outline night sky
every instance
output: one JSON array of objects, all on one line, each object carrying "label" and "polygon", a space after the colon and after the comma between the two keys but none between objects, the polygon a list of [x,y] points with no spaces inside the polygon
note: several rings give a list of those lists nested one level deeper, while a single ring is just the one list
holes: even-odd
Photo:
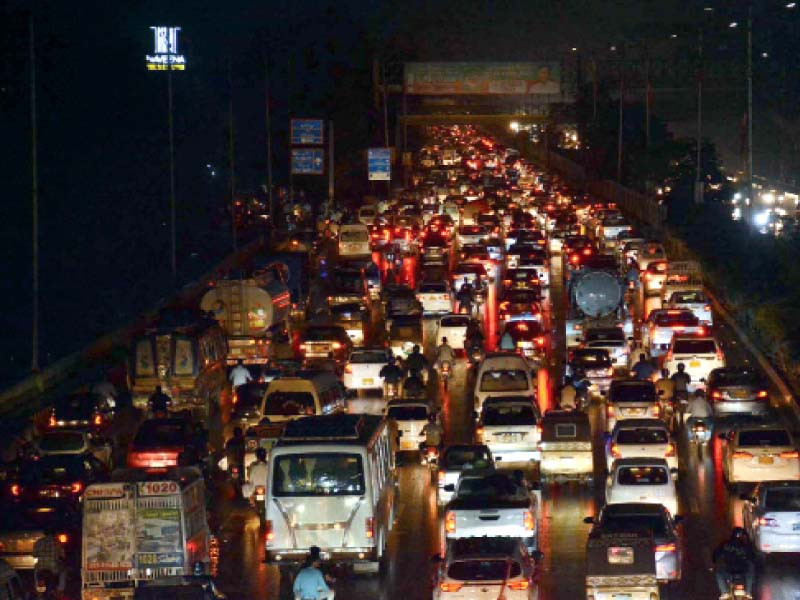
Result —
[{"label": "night sky", "polygon": [[[227,143],[228,62],[232,68],[238,188],[251,190],[264,182],[265,160],[264,111],[264,55],[270,56],[276,181],[286,181],[286,132],[289,115],[331,117],[336,123],[338,172],[342,172],[341,193],[356,193],[362,176],[359,153],[380,138],[379,119],[372,106],[371,61],[376,54],[390,60],[514,60],[559,58],[577,43],[600,43],[643,22],[673,22],[687,17],[686,2],[543,2],[533,1],[455,2],[437,1],[383,2],[323,1],[229,2],[37,2],[34,9],[37,39],[43,363],[78,348],[169,292],[168,185],[165,73],[146,72],[143,56],[152,50],[152,24],[182,26],[178,45],[189,61],[187,72],[174,74],[174,89],[178,211],[179,271],[200,272],[228,246],[227,230],[216,216],[227,201]],[[0,383],[27,370],[30,350],[30,162],[26,12],[31,4],[11,1],[0,14],[0,129],[3,141],[2,180],[2,298],[3,332],[0,354]]]}]

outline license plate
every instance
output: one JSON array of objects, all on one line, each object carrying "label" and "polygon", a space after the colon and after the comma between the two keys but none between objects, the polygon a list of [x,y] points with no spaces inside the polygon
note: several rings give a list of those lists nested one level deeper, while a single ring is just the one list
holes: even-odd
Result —
[{"label": "license plate", "polygon": [[374,384],[374,382],[373,378],[366,378],[362,379],[362,384],[365,385],[370,385]]},{"label": "license plate", "polygon": [[701,365],[700,361],[690,361],[689,366],[691,368],[699,368]]},{"label": "license plate", "polygon": [[560,459],[562,461],[567,461],[567,462],[575,460],[573,456],[561,456]]},{"label": "license plate", "polygon": [[629,415],[640,416],[645,414],[645,409],[630,409],[626,411],[624,411],[623,410],[624,414]]},{"label": "license plate", "polygon": [[612,594],[612,599],[615,600],[631,600],[632,597],[631,594],[619,594],[616,593]]},{"label": "license plate", "polygon": [[744,399],[748,398],[749,394],[746,390],[741,390],[743,391],[735,391],[730,394],[731,397],[738,399]]},{"label": "license plate", "polygon": [[759,464],[769,465],[774,463],[774,460],[772,456],[760,456],[759,459]]},{"label": "license plate", "polygon": [[521,434],[511,433],[505,433],[507,434],[502,434],[498,436],[502,442],[510,442],[517,441],[520,437]]}]

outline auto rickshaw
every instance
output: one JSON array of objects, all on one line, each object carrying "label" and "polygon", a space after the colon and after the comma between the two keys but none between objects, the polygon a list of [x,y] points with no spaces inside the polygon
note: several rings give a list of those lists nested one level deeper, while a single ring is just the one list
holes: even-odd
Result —
[{"label": "auto rickshaw", "polygon": [[591,535],[587,543],[586,558],[586,600],[610,600],[624,598],[628,600],[659,600],[660,596],[657,580],[653,537],[651,532],[644,531],[638,532],[628,532],[600,533]]},{"label": "auto rickshaw", "polygon": [[539,445],[541,454],[540,469],[540,479],[543,484],[549,481],[564,481],[575,480],[585,482],[588,486],[593,482],[594,472],[591,431],[588,415],[582,411],[564,410],[551,410],[546,412],[541,421],[541,439]]}]

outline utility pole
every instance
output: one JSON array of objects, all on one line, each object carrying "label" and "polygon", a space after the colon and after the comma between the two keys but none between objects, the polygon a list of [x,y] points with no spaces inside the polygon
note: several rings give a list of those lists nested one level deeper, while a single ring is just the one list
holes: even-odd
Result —
[{"label": "utility pole", "polygon": [[755,201],[754,195],[753,178],[753,89],[752,91],[753,79],[752,48],[752,2],[748,7],[747,36],[747,163],[748,193],[749,203],[746,201],[745,215],[749,224],[753,206]]},{"label": "utility pole", "polygon": [[617,165],[617,180],[621,185],[622,181],[623,134],[623,97],[624,93],[623,74],[622,61],[620,58],[619,81],[619,103],[618,126],[618,142]]},{"label": "utility pole", "polygon": [[31,190],[32,212],[32,340],[31,371],[35,373],[39,371],[39,260],[38,229],[38,180],[36,86],[35,42],[34,31],[34,16],[32,10],[29,19],[29,41],[30,87],[31,144],[32,160],[32,186]]},{"label": "utility pole", "polygon": [[273,193],[273,175],[271,133],[271,112],[270,105],[271,101],[270,88],[269,59],[266,55],[264,59],[265,65],[265,117],[266,139],[267,171],[267,190],[270,231],[270,242],[275,227]]},{"label": "utility pole", "polygon": [[168,89],[168,122],[170,177],[170,224],[171,246],[171,266],[173,281],[176,282],[177,276],[176,243],[176,207],[175,184],[174,143],[173,104],[172,78],[173,60],[173,55],[174,51],[173,44],[169,43],[168,49],[167,85]]},{"label": "utility pole", "polygon": [[329,210],[333,211],[334,205],[335,192],[334,187],[335,183],[334,174],[334,124],[333,120],[329,120],[329,125],[328,154],[329,164],[328,169],[329,173],[328,186],[328,198]]},{"label": "utility pole", "polygon": [[645,77],[646,81],[645,90],[645,124],[646,144],[646,148],[650,149],[651,139],[651,96],[652,92],[650,78],[650,66],[649,53],[645,44]]},{"label": "utility pole", "polygon": [[697,84],[697,122],[696,145],[696,177],[694,195],[695,203],[699,204],[703,203],[704,187],[701,162],[702,154],[702,115],[703,71],[703,39],[702,28],[698,33],[698,61]]},{"label": "utility pole", "polygon": [[595,54],[593,52],[591,62],[592,60],[592,84],[593,106],[593,120],[597,122],[597,96],[598,92],[597,69],[597,63]]},{"label": "utility pole", "polygon": [[389,148],[388,120],[387,93],[387,70],[385,62],[382,67],[382,91],[384,126],[384,147]]},{"label": "utility pole", "polygon": [[232,230],[232,244],[233,252],[237,252],[238,246],[236,220],[235,191],[234,133],[233,102],[232,71],[232,65],[230,57],[228,63],[229,102],[229,121],[228,125],[229,133],[229,149],[229,169],[230,191],[231,228]]}]

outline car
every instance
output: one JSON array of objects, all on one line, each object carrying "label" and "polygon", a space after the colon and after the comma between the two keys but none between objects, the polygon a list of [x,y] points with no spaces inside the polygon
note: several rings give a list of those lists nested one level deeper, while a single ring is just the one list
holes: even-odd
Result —
[{"label": "car", "polygon": [[752,483],[781,480],[800,480],[800,455],[797,444],[792,435],[784,426],[775,424],[754,424],[752,425],[738,425],[728,432],[719,435],[726,442],[723,447],[722,464],[723,475],[728,485],[733,486],[739,483]]},{"label": "car", "polygon": [[453,309],[453,300],[449,285],[447,281],[444,280],[440,281],[421,281],[417,289],[416,297],[422,307],[424,314],[445,313],[450,313]]},{"label": "car", "polygon": [[451,274],[451,284],[453,289],[458,291],[465,282],[471,283],[474,288],[482,287],[485,281],[489,280],[489,276],[483,264],[479,263],[471,263],[463,262],[456,265]]},{"label": "car", "polygon": [[683,543],[675,525],[683,519],[678,515],[673,515],[661,504],[636,502],[609,504],[603,507],[597,517],[587,517],[583,521],[594,525],[590,533],[590,538],[604,534],[648,531],[652,533],[655,544],[654,551],[656,566],[656,578],[663,582],[680,580],[682,575],[682,565]]},{"label": "car", "polygon": [[438,320],[435,335],[435,345],[438,346],[441,342],[442,338],[446,337],[450,346],[457,352],[465,348],[467,328],[471,320],[469,316],[464,314],[450,314],[442,317]]},{"label": "car", "polygon": [[800,553],[800,481],[779,481],[760,482],[751,493],[743,495],[742,520],[743,526],[747,531],[757,554],[762,558],[766,555],[776,553]]},{"label": "car", "polygon": [[441,505],[449,502],[453,495],[452,491],[445,490],[445,486],[455,486],[462,472],[469,469],[492,468],[495,464],[491,452],[485,444],[452,444],[445,447],[440,456],[437,480],[438,503]]},{"label": "car", "polygon": [[110,439],[87,431],[78,430],[58,429],[44,432],[41,436],[34,440],[34,445],[37,455],[41,457],[56,455],[78,455],[91,454],[110,470],[112,463],[113,446]]},{"label": "car", "polygon": [[[469,600],[480,597],[491,598],[502,597],[508,600],[534,600],[538,598],[538,586],[535,579],[536,573],[535,562],[523,543],[519,539],[504,537],[469,537],[455,539],[448,541],[444,558],[436,556],[437,567],[434,578],[433,600]],[[476,590],[480,590],[480,596],[476,596]]]},{"label": "car", "polygon": [[332,355],[337,362],[343,362],[347,358],[352,347],[353,343],[344,327],[336,325],[309,325],[301,334],[300,352],[305,360],[322,358],[327,359]]},{"label": "car", "polygon": [[488,250],[484,244],[465,244],[461,249],[459,256],[461,262],[466,263],[477,263],[482,264],[485,268],[490,281],[496,279],[499,269],[499,262],[490,257]]},{"label": "car", "polygon": [[443,233],[426,231],[422,235],[422,243],[420,251],[422,262],[426,264],[447,264],[449,259],[449,252],[450,240]]},{"label": "car", "polygon": [[[268,384],[268,380],[251,381],[236,388],[233,394],[230,422],[233,426],[238,426],[244,429],[250,426],[258,424],[261,418],[260,408],[262,400]],[[269,380],[274,379],[280,371],[275,371],[270,374]]]},{"label": "car", "polygon": [[707,380],[707,398],[711,405],[716,417],[765,417],[771,413],[767,381],[757,371],[749,367],[740,366],[720,368],[712,370]]},{"label": "car", "polygon": [[343,376],[343,384],[349,390],[374,389],[383,387],[383,378],[379,375],[382,368],[388,364],[391,351],[383,347],[359,347],[352,350],[344,367]]},{"label": "car", "polygon": [[505,258],[505,245],[498,237],[489,237],[483,242],[491,259],[499,263],[503,263]]},{"label": "car", "polygon": [[15,483],[11,485],[11,495],[27,503],[49,498],[61,498],[72,501],[77,504],[87,486],[93,483],[107,481],[109,474],[108,467],[90,453],[82,454],[57,454],[44,456],[30,462],[20,471]]},{"label": "car", "polygon": [[633,502],[652,503],[664,505],[671,514],[678,514],[677,492],[675,483],[666,460],[662,458],[620,458],[615,461],[607,478],[605,492],[606,504]]},{"label": "car", "polygon": [[504,333],[509,333],[514,343],[516,351],[534,364],[541,363],[547,356],[550,351],[551,339],[542,324],[541,315],[524,314],[510,316],[505,322],[503,329]]},{"label": "car", "polygon": [[70,563],[81,553],[81,524],[80,513],[77,506],[69,500],[61,498],[49,498],[34,501],[3,504],[0,511],[0,559],[4,560],[13,568],[18,571],[35,569],[37,561],[33,551],[35,543],[49,531],[53,531],[59,543],[63,545],[65,555]]},{"label": "car", "polygon": [[666,353],[673,336],[677,333],[682,334],[703,335],[707,333],[706,328],[700,324],[699,320],[692,311],[683,309],[657,309],[651,311],[641,328],[642,346],[647,349],[651,357],[657,357]]},{"label": "car", "polygon": [[703,291],[697,290],[690,290],[688,291],[679,291],[671,293],[665,305],[667,308],[678,309],[691,310],[698,319],[700,323],[706,326],[713,326],[713,313],[710,302]]},{"label": "car", "polygon": [[667,274],[667,262],[662,260],[656,260],[648,263],[647,267],[643,272],[640,278],[642,282],[644,294],[647,296],[660,296],[666,280]]},{"label": "car", "polygon": [[416,313],[421,314],[423,309],[413,289],[405,285],[399,284],[392,284],[384,286],[384,298],[385,314],[387,318],[397,314],[403,315]]},{"label": "car", "polygon": [[661,418],[661,411],[658,397],[653,382],[630,379],[624,380],[613,380],[609,389],[608,400],[606,407],[606,432],[610,433],[618,422],[628,419],[649,418]]},{"label": "car", "polygon": [[663,367],[670,373],[676,372],[678,363],[683,363],[686,371],[690,376],[692,380],[688,387],[690,393],[705,386],[708,377],[714,369],[721,368],[726,366],[725,356],[714,337],[706,335],[689,336],[683,335],[674,335],[667,353],[664,358]]},{"label": "car", "polygon": [[638,245],[635,259],[641,272],[646,272],[648,267],[651,262],[663,261],[667,261],[667,255],[663,245],[659,242],[650,240]]},{"label": "car", "polygon": [[227,596],[219,591],[211,575],[172,575],[141,581],[135,590],[133,600],[163,600],[167,598],[179,598],[189,600],[224,600]]},{"label": "car", "polygon": [[630,345],[623,328],[619,327],[592,327],[584,331],[581,347],[589,349],[602,349],[607,351],[613,366],[616,368],[622,368],[627,367],[630,357]]},{"label": "car", "polygon": [[396,451],[400,452],[409,451],[419,451],[420,444],[424,442],[426,437],[422,432],[432,414],[432,407],[426,399],[401,399],[391,401],[386,405],[385,412],[386,418],[394,422],[397,429],[397,436]]},{"label": "car", "polygon": [[388,346],[395,356],[405,359],[412,353],[414,345],[423,348],[423,322],[421,314],[410,314],[406,315],[396,314],[386,321],[386,326],[387,330]]},{"label": "car", "polygon": [[55,428],[84,429],[98,431],[108,428],[112,423],[114,415],[114,408],[109,405],[107,398],[95,393],[81,392],[67,396],[55,402],[48,421],[48,428]]},{"label": "car", "polygon": [[496,352],[487,354],[479,364],[475,377],[474,398],[474,411],[480,414],[485,398],[492,397],[524,396],[530,398],[532,402],[536,400],[537,388],[536,372],[528,360],[519,354],[507,352]]},{"label": "car", "polygon": [[540,302],[541,298],[540,293],[538,289],[510,289],[504,291],[499,300],[498,309],[498,318],[501,322],[510,320],[513,316],[526,315],[541,321],[542,317],[542,310]]},{"label": "car", "polygon": [[360,345],[364,343],[365,333],[365,317],[368,318],[362,306],[357,303],[346,303],[344,304],[338,304],[330,308],[330,323],[333,325],[341,326],[346,332],[353,344]]},{"label": "car", "polygon": [[660,419],[648,418],[634,418],[617,422],[606,442],[605,451],[607,470],[610,472],[615,461],[624,458],[662,458],[666,460],[670,470],[678,468],[677,446],[664,422]]},{"label": "car", "polygon": [[539,460],[540,454],[538,447],[541,437],[541,429],[539,425],[541,415],[537,404],[531,402],[529,397],[522,396],[516,397],[511,396],[500,398],[488,398],[484,401],[482,411],[478,418],[476,429],[476,442],[484,444],[490,449],[496,464],[503,466],[513,463],[526,463]]},{"label": "car", "polygon": [[489,231],[484,227],[480,225],[462,225],[456,231],[456,238],[458,246],[462,247],[467,244],[474,244],[479,243],[489,236]]},{"label": "car", "polygon": [[127,466],[156,472],[177,466],[179,457],[184,453],[189,464],[195,464],[206,457],[207,450],[194,447],[191,424],[186,419],[178,418],[157,418],[146,420],[142,422],[129,446],[127,456]]},{"label": "car", "polygon": [[517,269],[508,269],[504,271],[502,282],[504,291],[514,289],[540,289],[540,283],[536,269]]},{"label": "car", "polygon": [[573,377],[580,370],[590,382],[590,392],[597,394],[606,395],[610,387],[614,374],[614,368],[608,350],[592,348],[577,348],[571,352],[564,374]]},{"label": "car", "polygon": [[368,226],[373,225],[375,221],[378,216],[378,210],[373,206],[363,206],[358,209],[358,213],[357,217],[359,222],[363,224]]}]

